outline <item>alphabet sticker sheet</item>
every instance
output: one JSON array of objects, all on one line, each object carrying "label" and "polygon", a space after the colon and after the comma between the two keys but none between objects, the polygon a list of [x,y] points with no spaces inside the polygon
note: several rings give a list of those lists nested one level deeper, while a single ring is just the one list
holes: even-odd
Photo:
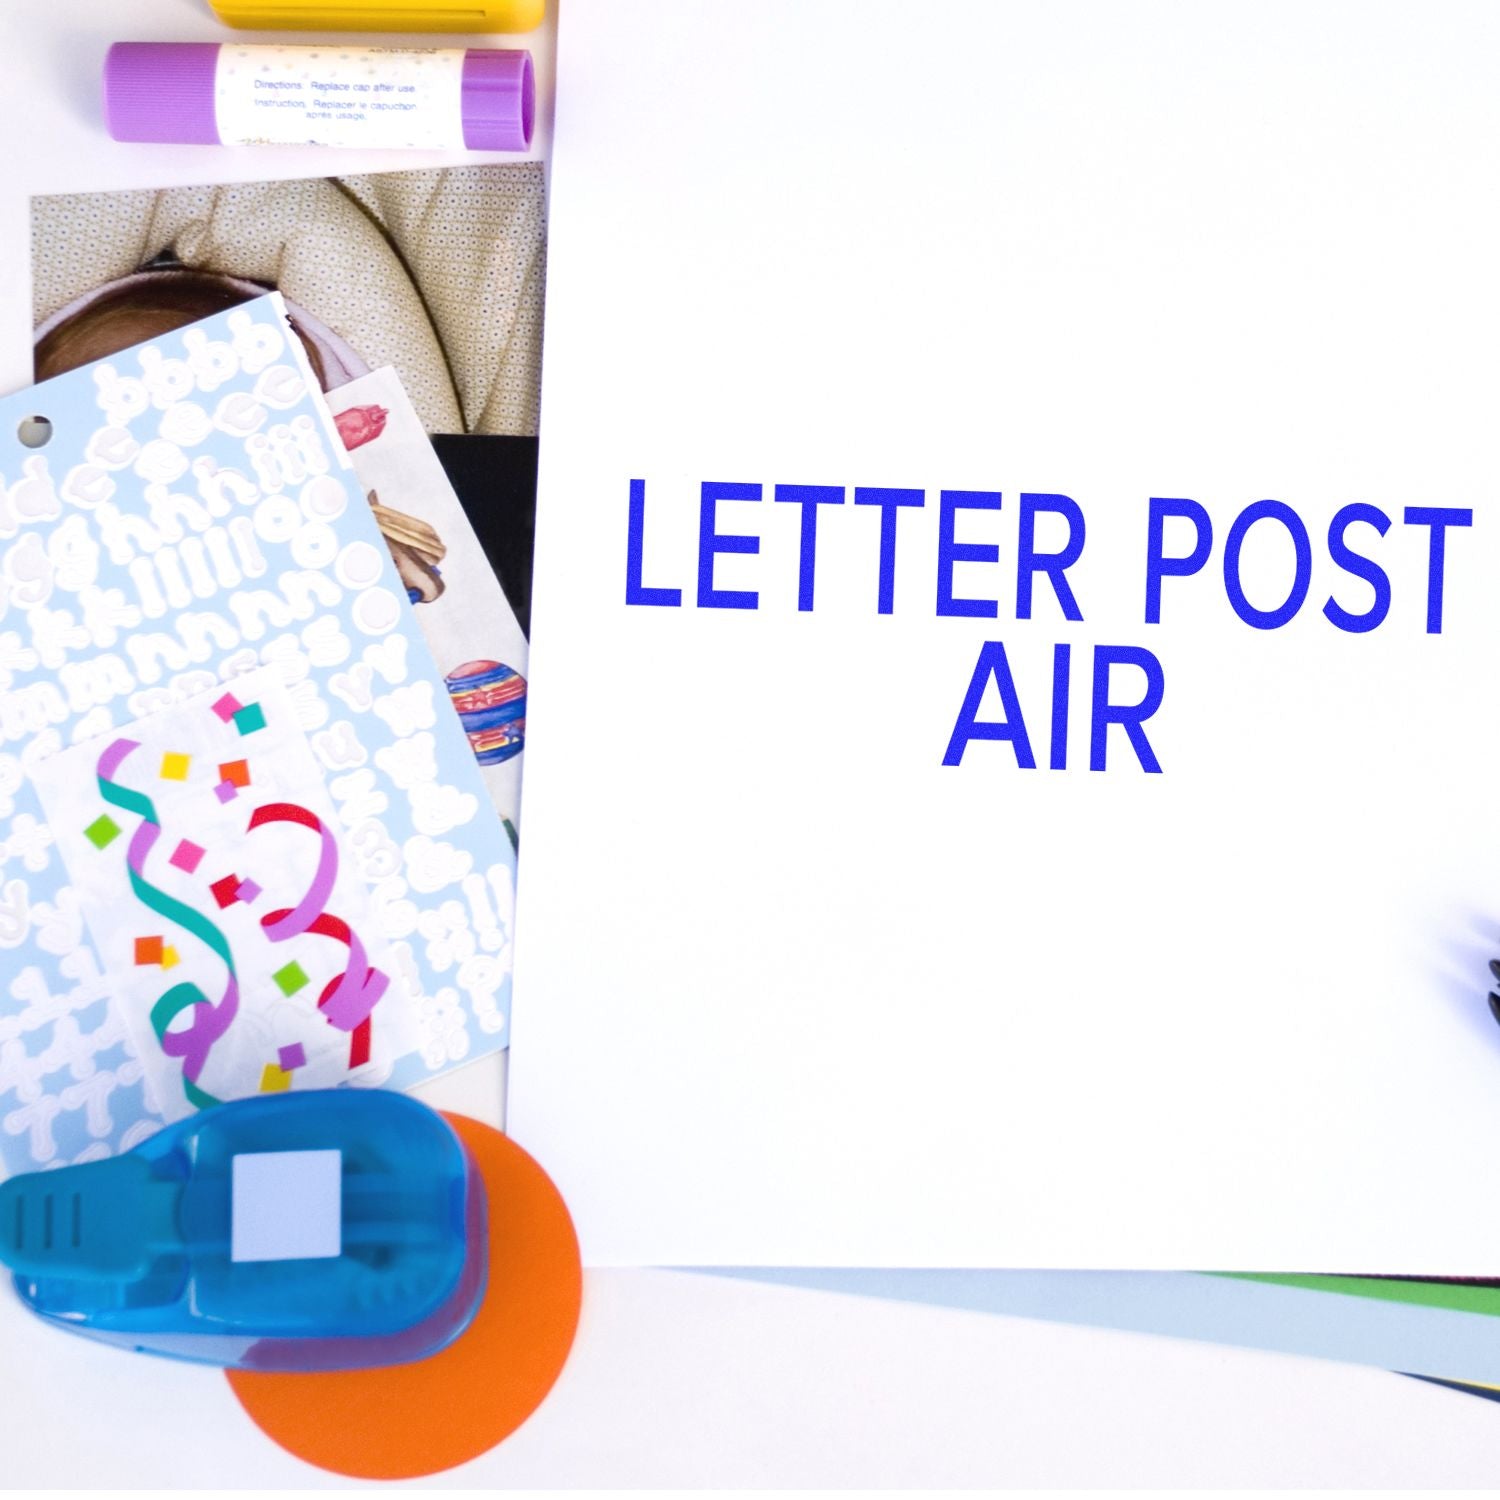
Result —
[{"label": "alphabet sticker sheet", "polygon": [[257,1092],[348,1084],[404,1086],[507,1045],[515,857],[372,514],[274,293],[0,402],[0,1167],[9,1172],[109,1155],[200,1106]]}]

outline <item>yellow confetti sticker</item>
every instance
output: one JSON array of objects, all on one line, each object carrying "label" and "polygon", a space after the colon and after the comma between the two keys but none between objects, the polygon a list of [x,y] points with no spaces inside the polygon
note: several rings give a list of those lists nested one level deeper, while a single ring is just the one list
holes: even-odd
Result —
[{"label": "yellow confetti sticker", "polygon": [[187,754],[176,752],[166,752],[162,757],[160,775],[163,780],[183,781],[187,779],[192,758]]}]

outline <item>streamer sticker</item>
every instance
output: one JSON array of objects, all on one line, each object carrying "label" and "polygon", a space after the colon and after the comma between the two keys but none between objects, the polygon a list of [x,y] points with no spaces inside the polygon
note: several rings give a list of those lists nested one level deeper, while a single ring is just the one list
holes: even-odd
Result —
[{"label": "streamer sticker", "polygon": [[38,765],[33,776],[94,939],[162,1110],[171,1117],[225,1099],[271,1090],[382,1082],[419,1041],[415,1011],[350,858],[317,761],[276,672],[264,669],[237,678],[232,698],[222,688],[69,749]]}]

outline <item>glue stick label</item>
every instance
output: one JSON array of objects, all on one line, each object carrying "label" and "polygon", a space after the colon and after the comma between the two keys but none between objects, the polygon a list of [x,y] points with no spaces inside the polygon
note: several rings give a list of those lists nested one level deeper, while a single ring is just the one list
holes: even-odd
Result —
[{"label": "glue stick label", "polygon": [[463,147],[462,96],[464,49],[372,48],[354,46],[256,45],[224,44],[219,51],[215,80],[215,107],[219,137],[225,145],[306,144],[384,148],[446,149]]}]

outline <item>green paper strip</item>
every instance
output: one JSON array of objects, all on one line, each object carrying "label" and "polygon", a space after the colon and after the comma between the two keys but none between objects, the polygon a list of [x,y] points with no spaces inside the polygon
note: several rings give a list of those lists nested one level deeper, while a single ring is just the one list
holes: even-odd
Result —
[{"label": "green paper strip", "polygon": [[1260,1273],[1215,1273],[1233,1279],[1439,1309],[1500,1317],[1500,1288],[1461,1282],[1411,1280],[1340,1275]]}]

